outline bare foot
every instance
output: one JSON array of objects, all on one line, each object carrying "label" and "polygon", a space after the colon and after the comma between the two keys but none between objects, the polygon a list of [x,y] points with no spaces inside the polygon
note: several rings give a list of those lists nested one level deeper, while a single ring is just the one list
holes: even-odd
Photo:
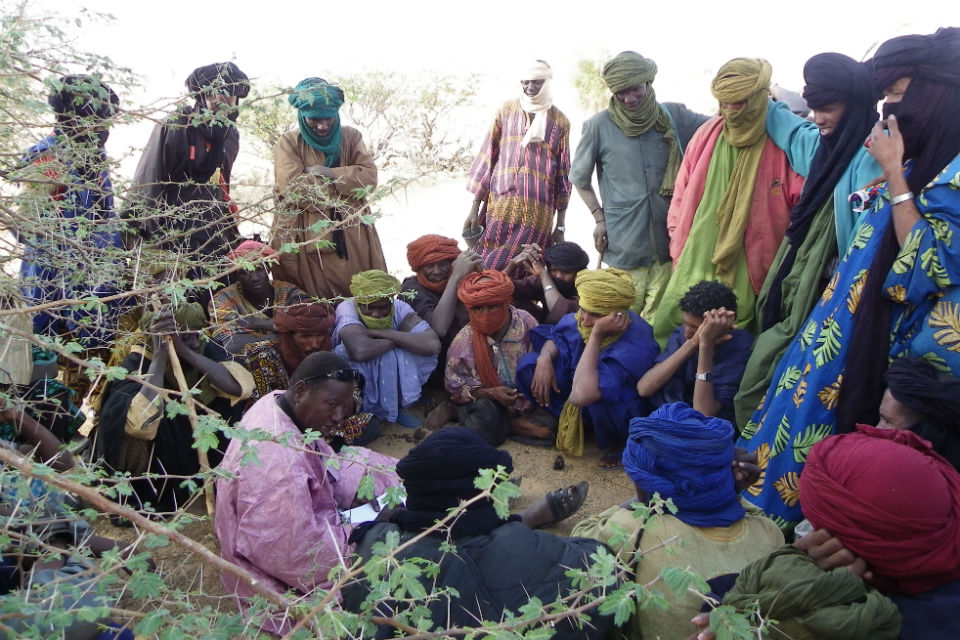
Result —
[{"label": "bare foot", "polygon": [[457,405],[450,400],[446,400],[435,407],[428,413],[424,421],[424,427],[431,431],[435,431],[443,427],[449,422],[458,420],[459,414],[459,409]]},{"label": "bare foot", "polygon": [[602,455],[597,465],[603,470],[617,470],[622,469],[622,459],[623,451],[622,450],[609,450]]}]

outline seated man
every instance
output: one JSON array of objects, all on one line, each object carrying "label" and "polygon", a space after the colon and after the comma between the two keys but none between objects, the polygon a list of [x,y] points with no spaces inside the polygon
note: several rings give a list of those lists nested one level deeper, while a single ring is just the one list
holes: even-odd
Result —
[{"label": "seated man", "polygon": [[[527,311],[543,324],[556,324],[565,314],[577,312],[578,306],[575,279],[578,272],[587,268],[590,258],[580,246],[572,242],[559,242],[542,251],[537,245],[524,245],[524,250],[511,261],[505,272],[514,278],[514,306]],[[521,268],[529,272],[526,276],[517,277],[516,272]]]},{"label": "seated man", "polygon": [[[192,396],[196,401],[216,412],[229,423],[239,418],[240,402],[250,397],[255,384],[250,373],[202,333],[207,321],[202,308],[198,303],[183,303],[172,311],[144,312],[140,324],[143,334],[141,344],[135,345],[120,365],[129,372],[142,377],[153,386],[145,386],[132,376],[110,382],[104,390],[96,438],[96,453],[114,470],[140,476],[147,472],[175,477],[168,480],[145,479],[132,481],[136,505],[150,502],[157,511],[172,511],[183,505],[189,494],[180,477],[193,475],[200,470],[191,421],[185,413],[170,414],[165,410],[164,401],[154,388],[159,387],[180,391],[174,376],[174,366],[168,350],[168,339],[173,345],[178,363],[188,384],[198,391]],[[210,462],[213,467],[219,462],[220,454],[211,449]]]},{"label": "seated man", "polygon": [[[656,492],[663,500],[670,499],[676,508],[675,514],[661,510],[644,523],[630,506],[632,500],[581,521],[574,528],[571,535],[594,538],[611,546],[625,564],[634,570],[636,582],[641,585],[653,582],[666,567],[690,568],[705,579],[739,571],[749,563],[765,556],[784,543],[783,535],[776,525],[757,511],[748,514],[738,499],[731,465],[734,460],[733,426],[725,420],[706,417],[681,402],[659,408],[647,418],[635,418],[630,421],[630,435],[623,456],[624,469],[635,484],[639,502],[647,502]],[[678,594],[658,585],[669,603],[666,609],[638,605],[628,625],[630,638],[682,638],[689,632],[690,620],[700,609],[703,600],[691,593]]]},{"label": "seated man", "polygon": [[444,397],[427,415],[425,423],[428,428],[435,429],[458,417],[458,405],[450,401],[443,392],[444,364],[447,360],[447,350],[457,334],[469,321],[467,310],[457,299],[457,288],[462,278],[467,274],[482,269],[482,264],[478,255],[470,249],[461,253],[455,239],[428,233],[407,245],[407,257],[409,265],[416,275],[406,278],[401,285],[401,291],[413,293],[413,297],[404,298],[419,316],[427,322],[440,338],[442,349],[438,357],[438,366],[429,380],[429,386],[438,390]]},{"label": "seated man", "polygon": [[352,365],[363,374],[367,381],[362,410],[412,429],[422,424],[415,416],[402,410],[418,400],[423,386],[436,367],[441,345],[437,334],[413,310],[406,302],[393,298],[399,291],[399,281],[383,271],[371,270],[355,274],[351,279],[350,292],[354,297],[343,301],[337,307],[333,339],[336,352],[349,359]]},{"label": "seated man", "polygon": [[[805,468],[794,488],[804,515],[815,529],[794,544],[746,567],[722,601],[741,610],[754,610],[766,619],[776,619],[781,637],[946,640],[959,637],[960,626],[954,613],[960,603],[960,475],[923,440],[908,430],[880,429],[859,424],[855,432],[825,438],[809,449]],[[705,615],[694,620],[703,631],[699,637],[712,638]]]},{"label": "seated man", "polygon": [[[371,474],[376,496],[399,482],[390,469],[396,460],[357,446],[338,453],[343,441],[338,429],[353,403],[354,382],[361,377],[345,359],[331,352],[309,354],[292,375],[289,390],[273,392],[259,400],[244,416],[239,427],[250,431],[264,430],[274,437],[270,440],[232,439],[220,468],[232,476],[218,479],[215,527],[223,558],[248,570],[278,592],[294,591],[303,595],[317,588],[329,589],[332,584],[327,574],[351,552],[347,541],[353,528],[342,520],[339,513],[367,501],[357,496],[363,477]],[[255,595],[249,587],[231,574],[223,573],[221,579],[227,591],[236,595],[240,609],[249,615],[247,599]],[[289,630],[289,620],[281,614],[268,616],[255,620],[266,631],[281,635]],[[302,434],[311,428],[324,436],[306,443]],[[247,452],[255,449],[258,462],[248,461]]]},{"label": "seated man", "polygon": [[529,444],[552,446],[555,438],[556,419],[544,410],[535,411],[530,401],[519,394],[516,388],[516,370],[520,358],[531,351],[530,332],[538,323],[529,313],[512,307],[508,302],[513,292],[513,283],[507,275],[498,271],[487,270],[465,276],[458,287],[458,297],[470,313],[470,323],[459,332],[450,347],[446,366],[445,383],[453,401],[461,405],[483,398],[492,399],[508,410],[513,439]]},{"label": "seated man", "polygon": [[335,309],[327,302],[306,302],[275,310],[272,321],[276,334],[273,339],[249,343],[236,357],[253,375],[256,386],[252,398],[257,399],[273,391],[287,389],[289,378],[306,356],[316,351],[332,351],[332,332],[335,321]]},{"label": "seated man", "polygon": [[577,313],[564,316],[556,326],[542,325],[532,331],[533,348],[539,352],[522,357],[517,374],[518,388],[526,397],[559,417],[557,447],[581,456],[584,449],[584,426],[593,428],[598,448],[605,451],[600,462],[601,468],[618,470],[630,418],[648,414],[648,403],[636,394],[636,383],[653,364],[659,351],[650,326],[630,309],[636,297],[635,287],[629,274],[616,268],[594,271],[581,271],[576,278],[580,309]]},{"label": "seated man", "polygon": [[240,354],[249,343],[276,338],[273,318],[275,309],[283,308],[300,300],[305,296],[293,284],[281,281],[271,281],[268,265],[263,261],[257,262],[260,258],[266,258],[276,253],[273,249],[253,240],[245,240],[227,255],[227,259],[233,261],[256,262],[253,270],[243,269],[236,273],[236,282],[213,294],[207,311],[212,325],[211,338],[232,354]]},{"label": "seated man", "polygon": [[[373,546],[396,534],[404,547],[395,556],[398,560],[425,559],[438,565],[439,574],[419,573],[422,588],[440,594],[429,601],[418,598],[399,600],[384,598],[372,603],[376,614],[388,617],[423,606],[438,629],[477,628],[482,620],[500,622],[507,611],[517,613],[535,597],[546,606],[577,591],[569,569],[586,570],[591,567],[590,555],[604,548],[599,542],[578,538],[564,538],[533,529],[563,519],[575,513],[586,497],[587,483],[554,491],[519,514],[501,519],[490,499],[476,501],[437,528],[436,522],[446,520],[450,511],[481,493],[473,484],[481,470],[502,467],[509,473],[514,469],[509,453],[493,448],[476,432],[460,427],[447,427],[431,435],[396,464],[407,493],[406,506],[389,515],[383,512],[375,525],[356,530],[357,553],[364,562],[375,554]],[[539,623],[558,640],[607,638],[613,626],[613,617],[591,609],[589,623],[581,625],[572,617],[553,623]],[[359,612],[372,587],[366,581],[353,584],[344,590],[344,608]],[[380,625],[375,638],[392,638],[397,630],[386,625]],[[433,528],[429,534],[415,541],[411,539]],[[589,590],[596,596],[600,590],[596,587]]]},{"label": "seated man", "polygon": [[737,392],[753,340],[752,333],[734,327],[737,304],[736,295],[728,286],[718,281],[703,281],[690,288],[679,302],[684,323],[670,335],[664,352],[658,357],[657,362],[637,383],[637,392],[641,397],[650,398],[656,407],[675,402],[684,402],[706,416],[718,416],[735,424],[733,398]]},{"label": "seated man", "polygon": [[877,428],[908,429],[931,443],[934,450],[952,464],[954,468],[960,470],[960,429],[957,422],[960,415],[960,379],[939,371],[933,364],[921,358],[905,358],[893,360],[885,374],[887,385],[879,410],[880,419]]}]

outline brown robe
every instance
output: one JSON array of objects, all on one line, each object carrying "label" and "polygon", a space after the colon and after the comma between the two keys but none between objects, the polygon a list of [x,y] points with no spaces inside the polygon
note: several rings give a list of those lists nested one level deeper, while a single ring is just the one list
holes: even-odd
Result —
[{"label": "brown robe", "polygon": [[[355,197],[354,190],[377,186],[377,170],[372,157],[365,147],[360,131],[343,125],[340,152],[340,166],[332,169],[336,179],[332,181],[305,173],[307,167],[325,164],[325,155],[308,145],[296,129],[284,133],[275,147],[275,197],[277,205],[271,235],[271,246],[278,250],[286,243],[302,243],[298,253],[280,253],[279,262],[273,269],[274,278],[291,282],[309,295],[320,298],[350,297],[349,286],[352,274],[371,269],[387,270],[376,228],[371,224],[363,224],[359,218],[370,214],[366,199]],[[322,220],[337,220],[337,212],[346,223],[343,228],[348,257],[346,261],[338,256],[333,246],[317,246],[311,243],[333,240],[332,227],[311,232],[310,227]],[[325,198],[317,192],[316,187],[328,183]]]}]

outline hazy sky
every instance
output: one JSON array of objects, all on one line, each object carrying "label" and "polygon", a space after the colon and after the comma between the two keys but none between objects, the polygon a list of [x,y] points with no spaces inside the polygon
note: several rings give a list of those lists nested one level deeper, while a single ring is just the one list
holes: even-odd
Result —
[{"label": "hazy sky", "polygon": [[[931,31],[950,22],[960,23],[960,9],[955,1],[907,0],[875,2],[786,2],[747,0],[736,2],[605,0],[539,3],[502,0],[466,2],[425,0],[314,3],[283,0],[218,2],[173,0],[158,3],[133,0],[35,0],[31,6],[69,16],[79,15],[82,8],[112,14],[116,20],[87,29],[81,44],[150,79],[150,97],[178,95],[190,69],[214,61],[234,59],[250,76],[274,84],[293,84],[305,76],[320,75],[330,78],[372,67],[412,73],[423,69],[462,73],[480,72],[516,86],[516,71],[532,58],[547,59],[557,72],[556,101],[575,97],[566,85],[575,60],[632,49],[656,60],[660,70],[655,84],[660,100],[684,101],[702,109],[710,100],[707,83],[724,61],[737,56],[765,57],[774,65],[774,82],[800,89],[803,62],[816,52],[837,51],[860,59],[886,38],[905,33]],[[498,104],[504,96],[490,96],[490,104]]]}]

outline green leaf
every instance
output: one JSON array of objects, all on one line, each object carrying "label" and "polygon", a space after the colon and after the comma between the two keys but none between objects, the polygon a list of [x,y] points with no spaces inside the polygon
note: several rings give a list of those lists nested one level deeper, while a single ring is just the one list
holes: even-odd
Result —
[{"label": "green leaf", "polygon": [[173,419],[181,415],[188,415],[189,413],[187,406],[184,402],[175,400],[169,400],[165,406],[167,419]]},{"label": "green leaf", "polygon": [[801,351],[803,351],[812,344],[816,332],[817,324],[816,320],[810,320],[799,335],[799,340],[801,347]]},{"label": "green leaf", "polygon": [[753,633],[753,626],[746,615],[737,611],[733,606],[721,605],[712,610],[710,614],[710,627],[716,635],[716,640],[751,640],[755,637]]},{"label": "green leaf", "polygon": [[361,500],[368,501],[372,500],[376,498],[375,491],[375,483],[373,477],[366,473],[360,480],[356,494],[356,497]]},{"label": "green leaf", "polygon": [[636,601],[634,597],[635,592],[632,584],[627,584],[610,593],[600,606],[598,611],[603,615],[614,614],[614,623],[618,626],[625,624],[636,611]]},{"label": "green leaf", "polygon": [[826,363],[834,359],[839,353],[841,346],[842,332],[839,323],[831,316],[824,321],[822,328],[817,339],[817,346],[813,351],[817,367],[821,367]]},{"label": "green leaf", "polygon": [[785,450],[790,441],[790,426],[788,417],[784,414],[778,426],[770,456],[772,458]]},{"label": "green leaf", "polygon": [[832,428],[830,424],[814,424],[808,426],[795,440],[793,444],[793,451],[795,461],[801,464],[805,462],[811,448],[818,442],[831,434]]},{"label": "green leaf", "polygon": [[792,365],[787,367],[783,374],[781,376],[776,389],[775,395],[779,395],[784,390],[792,390],[802,376],[802,370],[798,367]]}]

